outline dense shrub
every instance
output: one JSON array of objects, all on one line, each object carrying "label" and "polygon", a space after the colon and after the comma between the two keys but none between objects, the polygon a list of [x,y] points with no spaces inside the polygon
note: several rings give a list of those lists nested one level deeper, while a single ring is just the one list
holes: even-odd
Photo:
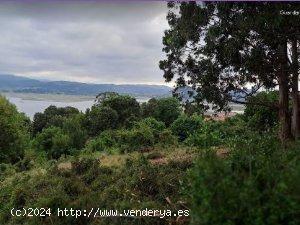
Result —
[{"label": "dense shrub", "polygon": [[111,149],[117,146],[116,139],[115,131],[109,130],[102,132],[100,135],[93,139],[89,140],[86,146],[86,150],[91,152],[100,151],[106,151],[110,152]]},{"label": "dense shrub", "polygon": [[8,102],[5,98],[0,96],[0,155],[0,163],[4,162],[7,163],[14,163],[23,158],[24,152],[28,142],[29,142],[28,127],[26,127],[27,123],[27,118],[22,114],[18,112],[15,106]]},{"label": "dense shrub", "polygon": [[62,129],[57,127],[48,127],[50,128],[46,128],[40,133],[39,133],[35,139],[35,148],[39,151],[46,152],[48,158],[58,159],[61,155],[66,155],[70,153],[71,147],[70,148],[71,141],[69,136],[65,134],[64,133]]},{"label": "dense shrub", "polygon": [[[85,158],[72,160],[72,167],[67,170],[62,170],[55,166],[44,173],[30,173],[26,176],[20,176],[20,174],[16,174],[12,177],[10,182],[1,183],[0,196],[2,203],[0,206],[0,224],[53,224],[62,225],[75,224],[86,225],[95,223],[100,225],[115,224],[115,225],[122,224],[126,225],[133,224],[143,224],[147,225],[160,224],[164,225],[176,223],[176,217],[154,218],[149,217],[131,218],[126,217],[116,218],[104,217],[99,220],[96,218],[81,217],[77,218],[70,216],[58,217],[56,213],[57,208],[69,208],[90,210],[91,208],[112,209],[122,210],[129,209],[170,209],[170,206],[165,197],[169,197],[173,202],[171,207],[175,210],[182,209],[181,203],[184,200],[180,194],[180,186],[186,174],[185,170],[179,167],[166,165],[162,166],[151,165],[144,159],[130,160],[123,166],[117,169],[101,166],[101,162],[95,159]],[[10,214],[10,209],[19,207],[50,208],[52,212],[51,217],[12,217]]]},{"label": "dense shrub", "polygon": [[186,139],[189,135],[194,133],[195,131],[199,130],[204,122],[203,119],[203,117],[195,115],[191,116],[188,116],[184,114],[179,117],[172,123],[171,127],[170,127],[174,135],[178,136],[179,140],[182,141]]},{"label": "dense shrub", "polygon": [[163,131],[159,133],[159,136],[157,142],[160,146],[165,147],[173,145],[177,145],[178,143],[177,137],[172,134],[171,130],[167,129],[164,129]]},{"label": "dense shrub", "polygon": [[146,118],[134,123],[134,128],[138,129],[142,129],[144,127],[148,127],[153,130],[152,131],[155,138],[158,138],[160,133],[166,128],[164,123],[160,121],[158,121],[154,118],[150,117],[148,117]]},{"label": "dense shrub", "polygon": [[181,112],[180,104],[178,100],[176,98],[170,97],[168,98],[154,99],[150,99],[147,103],[143,103],[141,107],[142,109],[142,113],[143,117],[153,117],[159,121],[160,121],[164,122],[166,126],[169,126],[177,119]]},{"label": "dense shrub", "polygon": [[220,134],[219,130],[213,130],[210,128],[210,124],[206,123],[202,128],[190,134],[187,139],[185,139],[184,143],[189,146],[191,146],[203,148],[207,148],[212,146],[216,146],[222,143],[221,141]]},{"label": "dense shrub", "polygon": [[163,146],[167,146],[172,145],[177,143],[176,137],[172,135],[170,130],[165,129],[160,132],[142,123],[138,123],[138,127],[136,123],[135,127],[131,129],[108,130],[102,133],[97,137],[91,140],[89,140],[86,146],[86,150],[91,152],[98,151],[104,151],[112,153],[118,151],[122,153],[136,151],[148,151],[152,149],[156,144]]},{"label": "dense shrub", "polygon": [[88,137],[87,134],[87,132],[83,125],[84,121],[84,116],[81,114],[77,114],[66,119],[63,123],[62,128],[64,133],[69,136],[70,140],[70,148],[76,149],[78,150],[83,148],[84,147]]},{"label": "dense shrub", "polygon": [[133,120],[135,120],[140,117],[140,106],[136,99],[130,96],[124,95],[113,95],[103,100],[100,105],[104,107],[108,107],[116,111],[118,116],[118,126],[124,126],[124,125],[132,123]]},{"label": "dense shrub", "polygon": [[245,119],[248,123],[249,128],[261,131],[265,131],[270,130],[270,129],[278,124],[278,111],[275,106],[277,105],[278,101],[278,93],[274,91],[272,92],[261,92],[254,96],[250,97],[247,99],[248,103],[244,111],[244,115]]},{"label": "dense shrub", "polygon": [[153,118],[146,118],[134,123],[133,128],[129,129],[107,130],[103,132],[97,137],[89,141],[85,149],[92,152],[96,151],[100,151],[113,152],[117,150],[121,152],[142,151],[147,151],[154,147],[155,144],[159,143],[165,146],[168,145],[175,144],[176,140],[170,131],[166,130],[164,123],[157,120]]},{"label": "dense shrub", "polygon": [[118,147],[120,148],[121,152],[129,152],[138,150],[143,151],[154,146],[155,140],[153,132],[151,128],[147,126],[143,126],[143,127],[136,128],[129,130],[121,129],[123,130],[118,130],[116,133],[116,142]]},{"label": "dense shrub", "polygon": [[192,206],[192,224],[239,224],[243,225],[254,224],[274,225],[278,224],[299,224],[298,210],[300,206],[299,199],[300,193],[298,188],[300,175],[299,159],[299,147],[285,151],[280,148],[276,139],[272,135],[250,134],[241,134],[242,138],[236,139],[233,145],[230,154],[227,158],[219,158],[212,152],[207,152],[199,159],[190,175],[191,187],[187,188],[190,194]]},{"label": "dense shrub", "polygon": [[40,132],[45,128],[52,126],[56,126],[61,127],[65,119],[71,116],[75,115],[79,113],[79,110],[73,107],[57,107],[52,105],[45,109],[43,113],[37,113],[34,115],[32,129],[34,135],[35,135]]},{"label": "dense shrub", "polygon": [[109,107],[104,107],[100,105],[94,105],[96,106],[92,106],[91,110],[87,110],[86,115],[86,123],[85,125],[88,130],[90,135],[93,136],[99,135],[102,132],[109,129],[113,129],[117,127],[118,125],[118,112],[113,109]]}]

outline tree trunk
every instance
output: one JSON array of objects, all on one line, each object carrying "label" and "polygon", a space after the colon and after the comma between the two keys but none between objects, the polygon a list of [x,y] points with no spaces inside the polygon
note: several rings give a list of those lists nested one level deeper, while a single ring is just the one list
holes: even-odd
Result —
[{"label": "tree trunk", "polygon": [[299,108],[298,81],[299,76],[298,71],[298,59],[297,44],[297,40],[295,37],[292,42],[292,89],[292,101],[293,109],[292,114],[293,112],[292,119],[292,132],[295,139],[295,140],[299,139],[300,135],[300,117]]},{"label": "tree trunk", "polygon": [[279,66],[278,71],[279,93],[279,113],[280,131],[279,135],[282,142],[284,142],[289,139],[291,139],[291,123],[289,109],[289,90],[288,83],[287,62],[287,43],[285,42],[278,45],[278,60]]}]

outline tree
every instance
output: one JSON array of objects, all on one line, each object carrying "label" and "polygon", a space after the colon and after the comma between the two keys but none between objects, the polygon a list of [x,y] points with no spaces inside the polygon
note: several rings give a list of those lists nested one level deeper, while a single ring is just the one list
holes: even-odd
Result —
[{"label": "tree", "polygon": [[146,103],[142,103],[142,115],[145,117],[152,117],[159,121],[165,122],[164,123],[168,126],[172,123],[177,119],[181,112],[180,103],[177,99],[172,97],[167,97],[169,98],[151,99]]},{"label": "tree", "polygon": [[191,134],[192,134],[201,128],[203,124],[203,117],[195,115],[189,116],[188,116],[184,114],[185,115],[183,115],[179,117],[172,123],[171,128],[172,133],[176,135],[179,139],[179,141],[183,141]]},{"label": "tree", "polygon": [[147,101],[148,102],[143,102],[141,105],[141,113],[143,118],[145,118],[153,116],[156,109],[157,109],[158,105],[158,99],[154,98],[152,98]]},{"label": "tree", "polygon": [[267,131],[278,125],[278,111],[272,109],[272,108],[264,106],[255,105],[250,103],[254,102],[263,102],[271,105],[277,102],[278,102],[278,92],[274,91],[275,92],[261,92],[254,96],[249,97],[247,100],[249,104],[246,105],[243,116],[247,122],[250,129],[253,129],[261,131]]},{"label": "tree", "polygon": [[[281,3],[273,4],[268,2],[252,3],[215,2],[205,3],[186,2],[179,4],[169,3],[170,10],[167,17],[170,27],[165,33],[163,40],[164,47],[163,51],[167,54],[167,59],[160,62],[160,67],[163,71],[166,81],[176,80],[177,88],[190,85],[196,92],[195,101],[200,102],[203,109],[207,109],[207,104],[211,103],[216,111],[229,110],[228,102],[246,103],[243,98],[253,95],[262,88],[269,89],[279,88],[279,99],[278,104],[270,106],[275,110],[279,110],[281,128],[280,133],[282,140],[289,139],[291,135],[289,104],[289,89],[291,84],[290,75],[292,71],[289,62],[287,47],[292,39],[298,38],[299,31],[300,17],[283,15],[282,11],[300,11],[300,5],[292,3]],[[264,103],[260,102],[254,104],[263,105]],[[250,84],[252,89],[246,89]]]},{"label": "tree", "polygon": [[83,125],[84,123],[84,114],[78,114],[71,117],[67,118],[64,122],[62,126],[64,133],[68,135],[70,139],[70,147],[74,149],[81,149],[84,147],[88,137],[87,136],[87,131],[84,127]]},{"label": "tree", "polygon": [[86,112],[86,125],[85,125],[88,131],[91,136],[96,136],[98,135],[105,130],[111,129],[115,129],[118,125],[118,115],[117,111],[109,107],[94,105],[91,109]]},{"label": "tree", "polygon": [[52,105],[45,109],[43,113],[37,113],[34,115],[33,122],[33,135],[35,135],[43,130],[44,128],[52,126],[57,126],[61,127],[66,118],[67,118],[74,115],[79,114],[79,110],[73,107],[67,106],[69,107],[57,107]]},{"label": "tree", "polygon": [[29,138],[28,129],[26,126],[28,119],[22,114],[17,111],[16,107],[12,104],[4,97],[0,96],[0,130],[1,128],[0,135],[0,163],[15,163],[21,159],[22,159],[24,155],[24,151],[27,145],[28,139]]},{"label": "tree", "polygon": [[64,133],[62,129],[58,127],[50,126],[50,127],[43,129],[43,131],[36,136],[35,141],[35,146],[38,151],[46,152],[48,158],[53,159],[58,159],[61,155],[65,155],[69,154],[71,148],[70,145],[71,144],[70,137],[66,134]]},{"label": "tree", "polygon": [[118,126],[123,126],[132,121],[133,120],[135,120],[140,117],[140,106],[136,99],[130,96],[126,95],[112,95],[102,101],[101,106],[106,107],[108,107],[116,111],[118,116]]}]

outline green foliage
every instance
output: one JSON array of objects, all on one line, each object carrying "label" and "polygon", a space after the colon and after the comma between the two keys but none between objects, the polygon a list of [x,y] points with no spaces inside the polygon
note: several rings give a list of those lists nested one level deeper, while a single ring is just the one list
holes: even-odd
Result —
[{"label": "green foliage", "polygon": [[158,141],[157,141],[159,146],[160,144],[163,147],[171,146],[173,145],[177,145],[178,143],[177,137],[173,135],[171,130],[167,129],[164,129],[163,131],[159,133]]},{"label": "green foliage", "polygon": [[88,137],[86,129],[83,127],[84,119],[84,115],[82,114],[78,114],[76,115],[75,115],[66,119],[63,123],[62,128],[65,134],[69,136],[70,140],[70,148],[76,149],[78,150],[83,148],[84,147]]},{"label": "green foliage", "polygon": [[264,135],[251,133],[244,134],[232,143],[232,147],[230,154],[227,158],[219,158],[213,152],[209,151],[203,154],[197,162],[195,167],[190,174],[190,179],[191,185],[188,190],[190,196],[192,215],[192,224],[255,224],[260,225],[299,224],[298,210],[300,206],[299,201],[300,192],[298,187],[300,174],[299,159],[299,146],[283,151],[280,146],[277,140],[273,135],[269,134]]},{"label": "green foliage", "polygon": [[134,120],[135,120],[140,117],[140,106],[136,99],[130,96],[124,95],[113,95],[101,101],[101,106],[106,107],[108,107],[116,111],[118,116],[118,126],[123,126],[129,124]]},{"label": "green foliage", "polygon": [[213,122],[211,123],[207,122],[202,125],[201,129],[199,129],[189,135],[187,139],[185,139],[184,143],[189,146],[192,146],[202,148],[207,148],[212,146],[216,146],[220,144],[222,140],[221,139],[220,130],[218,129],[212,129]]},{"label": "green foliage", "polygon": [[278,102],[278,92],[272,91],[274,92],[261,92],[256,95],[251,97],[248,99],[248,103],[244,111],[244,117],[247,122],[250,129],[253,129],[261,131],[266,131],[271,129],[278,124],[278,111],[275,107]]},{"label": "green foliage", "polygon": [[158,122],[155,118],[149,117],[146,118],[141,120],[137,122],[136,123],[135,121],[134,128],[138,129],[142,129],[144,127],[148,127],[152,129],[153,134],[155,138],[158,138],[160,133],[166,128],[165,124],[163,122],[159,121]]},{"label": "green foliage", "polygon": [[164,123],[158,121],[153,118],[146,118],[134,123],[133,128],[129,129],[108,130],[103,132],[97,137],[89,141],[85,149],[92,152],[96,151],[100,151],[113,152],[117,150],[120,152],[145,151],[151,150],[155,144],[160,144],[165,146],[173,144],[176,144],[176,139],[169,130],[166,130]]},{"label": "green foliage", "polygon": [[142,107],[142,113],[143,117],[152,117],[160,121],[164,122],[166,126],[170,126],[179,116],[181,112],[180,104],[178,100],[176,98],[170,97],[169,98],[151,99],[146,103],[143,103],[141,107]]},{"label": "green foliage", "polygon": [[174,135],[178,136],[178,137],[180,141],[184,141],[189,135],[194,133],[195,131],[200,129],[204,122],[203,119],[203,117],[195,115],[191,116],[186,116],[188,115],[183,114],[172,123],[171,127],[170,127]]},{"label": "green foliage", "polygon": [[32,129],[34,135],[35,135],[40,132],[45,128],[52,126],[54,126],[61,127],[65,119],[69,117],[74,115],[79,114],[79,110],[73,107],[60,107],[52,106],[52,105],[45,109],[43,113],[37,113],[34,115]]},{"label": "green foliage", "polygon": [[[163,71],[166,81],[175,81],[177,89],[186,86],[196,91],[195,101],[207,106],[211,102],[217,111],[228,109],[228,104],[232,99],[236,100],[236,96],[245,97],[250,90],[245,90],[250,82],[254,87],[253,92],[262,87],[267,89],[276,87],[278,84],[277,80],[279,75],[278,71],[283,67],[278,59],[278,55],[284,54],[283,58],[289,57],[284,49],[281,54],[280,46],[285,46],[293,38],[297,39],[295,34],[291,34],[290,30],[300,23],[300,17],[283,15],[282,11],[287,12],[300,11],[300,6],[292,3],[286,4],[282,3],[274,4],[267,2],[263,4],[254,4],[234,2],[206,2],[202,4],[190,1],[169,4],[169,12],[167,18],[169,27],[164,34],[163,41],[163,50],[166,54],[166,59],[160,62],[160,67]],[[282,72],[287,80],[286,86],[291,80],[291,68]],[[286,64],[285,59],[282,64]]]},{"label": "green foliage", "polygon": [[[58,217],[55,210],[59,208],[89,209],[93,208],[127,210],[130,209],[170,209],[170,206],[166,200],[168,196],[173,202],[171,208],[176,211],[183,208],[180,204],[183,200],[180,195],[180,186],[186,174],[185,170],[175,164],[159,166],[149,164],[146,159],[131,160],[127,162],[125,166],[115,169],[102,166],[100,162],[96,159],[89,158],[73,159],[71,170],[59,169],[56,165],[45,173],[29,174],[25,176],[20,174],[16,174],[12,177],[11,182],[6,182],[1,184],[0,195],[2,202],[0,206],[0,224],[55,224],[60,225],[77,224],[86,225],[95,223],[95,218],[82,217],[76,218],[71,216],[67,217]],[[154,218],[130,218],[126,217],[118,218],[117,217],[111,218],[107,217],[97,221],[98,225],[116,224],[114,225],[122,224],[126,225],[133,224],[159,224],[166,225],[171,223],[175,223],[176,217]],[[21,207],[37,207],[50,208],[52,212],[51,217],[46,217],[42,218],[38,217],[12,217],[10,214],[10,209]]]},{"label": "green foliage", "polygon": [[91,152],[100,151],[105,151],[110,152],[110,149],[114,148],[116,146],[116,142],[115,131],[109,130],[102,132],[100,135],[93,139],[89,140],[86,146],[86,150]]},{"label": "green foliage", "polygon": [[144,151],[154,146],[155,140],[153,132],[151,128],[146,126],[142,126],[144,127],[135,128],[130,130],[124,130],[124,129],[116,131],[116,142],[118,147],[120,148],[121,152],[130,152],[138,150],[140,151]]},{"label": "green foliage", "polygon": [[8,100],[1,96],[0,97],[0,130],[1,128],[0,135],[0,163],[15,163],[19,160],[23,158],[24,151],[29,141],[28,128],[29,130],[28,123],[28,119],[22,114],[18,112],[15,106],[11,104]]},{"label": "green foliage", "polygon": [[118,115],[117,111],[109,107],[105,107],[100,105],[93,105],[91,109],[86,112],[86,125],[85,125],[88,130],[90,135],[93,136],[99,135],[102,132],[109,129],[113,129],[117,127],[118,125]]},{"label": "green foliage", "polygon": [[47,153],[48,158],[58,159],[61,155],[66,155],[70,153],[71,146],[70,148],[71,141],[69,136],[65,134],[64,133],[62,129],[57,127],[50,127],[49,128],[45,128],[42,132],[37,135],[35,141],[35,147],[37,151],[41,151]]}]

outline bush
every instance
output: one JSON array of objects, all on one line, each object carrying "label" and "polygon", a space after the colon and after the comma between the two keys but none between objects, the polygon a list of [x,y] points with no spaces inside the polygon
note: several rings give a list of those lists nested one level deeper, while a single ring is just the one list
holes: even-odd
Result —
[{"label": "bush", "polygon": [[73,107],[57,107],[52,105],[45,109],[43,113],[37,113],[34,115],[32,127],[33,133],[34,136],[45,128],[52,126],[54,126],[61,127],[66,118],[70,118],[69,117],[74,115],[79,114],[79,110]]},{"label": "bush", "polygon": [[143,127],[148,127],[152,130],[153,134],[156,139],[159,138],[160,133],[166,128],[164,123],[160,121],[157,121],[155,118],[149,117],[147,118],[146,118],[134,123],[134,128],[137,129],[143,129]]},{"label": "bush", "polygon": [[27,123],[27,118],[22,114],[17,111],[16,107],[3,97],[0,96],[0,130],[1,128],[0,135],[0,163],[15,163],[21,159],[22,159],[24,155],[24,151],[29,141],[29,135],[28,131],[29,127],[26,127]]},{"label": "bush", "polygon": [[150,99],[147,103],[143,103],[141,107],[142,109],[142,113],[143,117],[154,117],[156,120],[164,122],[166,126],[169,126],[177,119],[181,112],[180,103],[176,98],[170,97],[169,98],[153,99],[155,98]]},{"label": "bush", "polygon": [[220,137],[220,132],[217,130],[211,130],[208,124],[207,124],[202,127],[202,128],[191,134],[188,137],[184,142],[185,145],[203,148],[207,148],[212,146],[216,146],[222,143],[221,141],[222,141]]},{"label": "bush", "polygon": [[122,153],[136,151],[143,151],[154,146],[155,140],[152,129],[146,126],[142,126],[144,127],[140,127],[128,130],[129,129],[110,130],[102,133],[96,138],[89,141],[85,149],[92,152],[97,151],[101,151],[112,152],[118,149]]},{"label": "bush", "polygon": [[126,125],[132,123],[132,121],[140,117],[140,106],[136,99],[130,96],[125,95],[121,95],[115,94],[117,95],[112,95],[109,97],[103,100],[100,105],[104,107],[108,107],[116,111],[118,116],[118,126],[121,127]]},{"label": "bush", "polygon": [[87,138],[88,138],[86,129],[83,126],[83,122],[84,118],[82,114],[77,114],[65,120],[62,126],[63,132],[70,137],[70,148],[77,149],[77,150],[82,149],[85,145],[86,140],[87,142]]},{"label": "bush", "polygon": [[144,127],[135,128],[130,130],[118,130],[116,133],[116,142],[122,153],[123,152],[129,152],[138,150],[140,151],[144,151],[154,146],[155,140],[152,130],[152,129],[146,126],[142,126]]},{"label": "bush", "polygon": [[113,129],[117,127],[118,125],[118,112],[113,109],[109,107],[104,107],[100,105],[101,106],[96,105],[98,106],[92,106],[91,110],[87,110],[86,115],[86,128],[91,136],[95,136],[98,135],[102,132],[109,129]]},{"label": "bush", "polygon": [[88,142],[86,146],[86,150],[93,152],[98,151],[110,151],[111,148],[116,147],[117,144],[116,141],[115,131],[109,130],[102,132],[99,136],[89,141]]},{"label": "bush", "polygon": [[[267,131],[271,129],[278,124],[278,111],[274,106],[278,103],[278,92],[272,91],[274,92],[261,92],[256,95],[251,97],[247,99],[248,103],[244,111],[244,116],[246,121],[247,121],[249,128],[260,131]],[[273,106],[273,107],[263,106],[262,104]]]},{"label": "bush", "polygon": [[161,133],[159,133],[158,141],[157,141],[159,145],[161,145],[163,147],[171,146],[172,145],[176,145],[178,144],[177,137],[173,135],[171,131],[168,129],[163,130]]},{"label": "bush", "polygon": [[298,188],[300,175],[299,159],[299,147],[285,151],[282,150],[277,140],[271,135],[249,134],[247,138],[241,138],[236,141],[230,154],[227,158],[220,158],[210,151],[206,152],[197,162],[196,165],[190,174],[190,179],[191,185],[188,189],[191,203],[192,219],[192,224],[257,224],[271,225],[282,224],[299,224],[298,210],[300,206],[299,199],[300,193]]},{"label": "bush", "polygon": [[48,158],[54,159],[58,159],[61,155],[66,155],[70,153],[70,147],[71,141],[69,136],[65,134],[64,133],[62,129],[57,127],[51,127],[47,128],[44,128],[42,132],[38,134],[35,140],[35,147],[38,151],[42,151],[47,153]]},{"label": "bush", "polygon": [[174,121],[171,126],[172,133],[178,137],[180,141],[184,141],[189,135],[194,133],[195,131],[200,129],[204,121],[203,122],[203,117],[195,115],[192,116],[182,115]]}]

